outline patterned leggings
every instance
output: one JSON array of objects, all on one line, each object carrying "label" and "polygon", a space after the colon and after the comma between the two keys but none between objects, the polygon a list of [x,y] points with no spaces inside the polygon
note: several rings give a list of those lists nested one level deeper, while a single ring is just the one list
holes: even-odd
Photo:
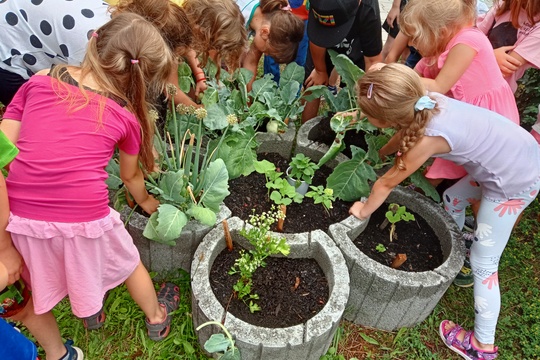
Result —
[{"label": "patterned leggings", "polygon": [[537,196],[540,186],[540,180],[526,190],[510,199],[496,201],[482,196],[480,185],[469,175],[467,175],[444,192],[444,205],[446,210],[454,219],[460,228],[464,226],[465,216],[465,209],[468,205],[480,202],[480,206],[477,216],[474,241],[470,250],[470,261],[474,279],[475,327],[475,338],[483,344],[494,344],[496,327],[500,309],[500,295],[498,277],[498,266],[501,255],[508,241],[514,225],[519,215]]}]

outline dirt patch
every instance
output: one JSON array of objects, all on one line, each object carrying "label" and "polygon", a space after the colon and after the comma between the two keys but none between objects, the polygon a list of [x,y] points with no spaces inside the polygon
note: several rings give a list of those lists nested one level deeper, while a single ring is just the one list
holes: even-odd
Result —
[{"label": "dirt patch", "polygon": [[239,274],[229,276],[228,272],[232,267],[239,256],[240,246],[235,245],[233,251],[223,250],[215,260],[210,273],[210,281],[213,292],[222,306],[235,316],[251,324],[264,327],[273,328],[292,326],[303,323],[318,313],[328,301],[329,289],[325,275],[315,260],[311,259],[271,258],[266,259],[266,266],[256,270],[253,276],[253,283],[252,292],[258,295],[260,299],[255,302],[260,306],[261,310],[254,313],[250,312],[248,306],[234,295],[233,286],[238,280]]},{"label": "dirt patch", "polygon": [[[415,213],[409,210],[407,210],[415,216],[415,220],[407,222],[401,221],[396,224],[396,230],[397,238],[391,242],[389,237],[390,225],[389,225],[381,231],[380,226],[386,218],[385,215],[388,210],[387,205],[383,204],[380,208],[375,211],[371,216],[367,227],[353,242],[362,252],[372,259],[384,265],[390,266],[397,254],[406,254],[407,260],[397,269],[413,272],[429,271],[435,269],[443,263],[443,256],[440,244],[434,231],[425,220]],[[381,244],[386,249],[383,253],[376,249]]]}]

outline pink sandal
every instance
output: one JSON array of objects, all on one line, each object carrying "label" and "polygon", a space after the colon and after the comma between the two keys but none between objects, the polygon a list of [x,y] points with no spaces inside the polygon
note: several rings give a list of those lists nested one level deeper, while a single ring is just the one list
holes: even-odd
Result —
[{"label": "pink sandal", "polygon": [[466,331],[463,341],[457,339],[458,334],[464,329],[461,326],[457,324],[451,329],[447,331],[445,329],[449,321],[450,320],[443,320],[439,327],[439,333],[442,340],[446,343],[447,347],[465,359],[470,360],[494,360],[498,355],[498,349],[496,346],[493,351],[487,351],[477,348],[472,342],[473,331]]}]

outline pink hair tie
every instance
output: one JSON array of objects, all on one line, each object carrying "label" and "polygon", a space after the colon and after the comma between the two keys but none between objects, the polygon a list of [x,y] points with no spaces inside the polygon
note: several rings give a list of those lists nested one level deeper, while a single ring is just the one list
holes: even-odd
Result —
[{"label": "pink hair tie", "polygon": [[137,59],[131,59],[131,64],[138,64],[139,62],[139,60]]},{"label": "pink hair tie", "polygon": [[402,152],[400,151],[399,151],[395,154],[399,157],[403,156],[402,155]]},{"label": "pink hair tie", "polygon": [[283,7],[280,9],[286,11],[290,11],[292,10],[290,4],[288,5]]},{"label": "pink hair tie", "polygon": [[97,38],[98,38],[98,33],[97,32],[93,32],[91,35],[92,37]]}]

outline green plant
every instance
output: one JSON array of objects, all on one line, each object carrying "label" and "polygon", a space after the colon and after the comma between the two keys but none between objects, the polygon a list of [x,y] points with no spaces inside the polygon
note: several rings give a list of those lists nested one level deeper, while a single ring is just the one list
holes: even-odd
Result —
[{"label": "green plant", "polygon": [[319,166],[313,162],[312,162],[310,158],[301,153],[297,153],[291,160],[289,164],[290,170],[288,175],[297,181],[296,187],[298,187],[300,182],[303,181],[309,184],[311,184],[314,175],[316,170],[319,169]]},{"label": "green plant", "polygon": [[383,253],[387,250],[385,246],[383,244],[379,243],[375,248],[378,252]]},{"label": "green plant", "polygon": [[198,331],[204,327],[210,325],[214,325],[219,326],[226,336],[220,333],[216,334],[212,334],[210,338],[206,341],[204,345],[204,349],[211,354],[214,353],[218,354],[218,359],[225,360],[241,360],[241,355],[230,333],[224,325],[219,322],[215,321],[210,321],[202,324],[195,329]]},{"label": "green plant", "polygon": [[528,130],[530,130],[531,126],[536,122],[538,113],[538,105],[540,105],[540,70],[533,68],[531,68],[526,71],[521,79],[520,78],[518,89],[516,92],[516,102],[520,113],[521,123]]},{"label": "green plant", "polygon": [[321,203],[328,213],[332,207],[332,203],[335,199],[335,196],[333,194],[333,189],[329,188],[325,188],[322,186],[310,186],[311,190],[306,193],[304,197],[312,198],[314,199],[314,203],[317,204]]},{"label": "green plant", "polygon": [[391,203],[388,207],[388,210],[385,215],[386,217],[385,221],[380,225],[380,228],[383,229],[390,223],[391,224],[390,233],[390,242],[397,238],[397,234],[395,233],[396,225],[399,221],[407,221],[415,220],[415,216],[407,211],[405,206],[401,206],[395,203]]},{"label": "green plant", "polygon": [[240,231],[240,235],[244,236],[254,248],[248,251],[240,250],[240,257],[236,260],[234,265],[229,272],[230,275],[237,274],[241,275],[233,288],[239,299],[243,300],[249,307],[251,312],[259,311],[260,307],[252,300],[257,300],[259,295],[252,293],[252,277],[254,272],[260,267],[266,266],[265,260],[268,256],[280,253],[286,256],[290,253],[290,248],[284,237],[279,237],[269,233],[272,225],[285,215],[280,210],[273,209],[268,212],[264,212],[259,215],[255,214],[250,215],[249,224],[252,226],[246,226]]},{"label": "green plant", "polygon": [[277,171],[275,165],[266,160],[254,162],[255,170],[259,173],[264,174],[266,179],[266,186],[269,192],[269,198],[277,205],[289,205],[293,202],[300,203],[302,202],[303,196],[297,193],[295,187],[288,183],[287,180],[281,177],[283,173]]}]

